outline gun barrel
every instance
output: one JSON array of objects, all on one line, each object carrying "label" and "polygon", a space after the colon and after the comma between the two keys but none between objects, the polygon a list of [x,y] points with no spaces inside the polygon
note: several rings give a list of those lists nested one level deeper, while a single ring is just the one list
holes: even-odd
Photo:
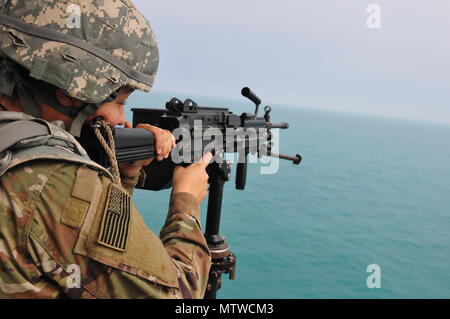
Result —
[{"label": "gun barrel", "polygon": [[293,162],[294,163],[292,164],[299,165],[302,160],[302,158],[300,154],[296,154],[295,156],[290,156],[288,155],[271,152],[268,154],[267,155],[269,156],[282,159],[288,160]]},{"label": "gun barrel", "polygon": [[268,124],[268,128],[272,128],[287,129],[289,128],[289,124],[285,122],[281,122],[283,123],[270,123]]}]

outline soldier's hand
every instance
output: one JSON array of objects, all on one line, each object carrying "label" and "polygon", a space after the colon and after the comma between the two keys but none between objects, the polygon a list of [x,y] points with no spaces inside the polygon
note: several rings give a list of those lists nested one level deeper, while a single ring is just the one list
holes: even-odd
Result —
[{"label": "soldier's hand", "polygon": [[[177,144],[175,138],[169,130],[162,129],[152,125],[148,124],[138,124],[136,128],[142,128],[147,130],[153,133],[155,140],[156,160],[160,161],[169,157],[173,147]],[[131,124],[129,122],[125,122],[125,127],[130,126],[131,128]]]},{"label": "soldier's hand", "polygon": [[189,167],[177,166],[174,170],[172,182],[173,187],[172,194],[184,192],[192,194],[197,199],[198,203],[202,202],[206,196],[208,192],[208,175],[206,172],[206,168],[209,164],[212,158],[212,154],[209,152],[202,157],[199,162],[192,164]]},{"label": "soldier's hand", "polygon": [[[172,149],[176,144],[175,138],[170,131],[153,126],[148,124],[138,124],[136,128],[142,128],[147,130],[153,133],[155,140],[156,159],[160,161],[168,157],[171,153]],[[134,176],[138,175],[142,167],[146,166],[150,164],[154,158],[148,158],[148,159],[136,161],[132,164],[128,163],[123,163],[119,164],[120,171],[124,175],[130,176]],[[132,128],[131,122],[125,122],[124,128]]]}]

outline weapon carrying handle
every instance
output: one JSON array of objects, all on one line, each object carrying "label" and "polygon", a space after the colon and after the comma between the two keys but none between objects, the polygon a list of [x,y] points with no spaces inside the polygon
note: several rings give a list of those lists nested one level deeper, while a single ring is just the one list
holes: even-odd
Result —
[{"label": "weapon carrying handle", "polygon": [[246,97],[256,104],[258,107],[261,103],[261,102],[260,98],[253,93],[248,87],[244,87],[241,91],[241,94],[245,97]]}]

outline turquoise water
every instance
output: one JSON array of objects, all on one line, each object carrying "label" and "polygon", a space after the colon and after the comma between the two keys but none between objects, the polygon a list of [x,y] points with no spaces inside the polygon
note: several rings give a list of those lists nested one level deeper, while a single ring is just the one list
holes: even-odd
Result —
[{"label": "turquoise water", "polygon": [[[303,161],[299,167],[283,161],[276,175],[259,175],[259,164],[250,164],[246,191],[234,190],[234,179],[226,185],[222,215],[221,233],[226,236],[238,260],[236,280],[230,281],[225,277],[218,296],[222,298],[450,298],[450,195],[450,125],[432,124],[289,107],[273,106],[272,120],[276,122],[289,121],[290,129],[281,132],[281,151],[288,154],[302,153]],[[151,192],[138,190],[135,195],[136,205],[151,229],[158,232],[164,221],[169,195],[169,191]],[[130,107],[161,107],[171,94],[153,93],[130,98]],[[233,112],[253,111],[251,103],[243,99],[239,102],[197,97],[198,102],[212,106],[231,106]],[[367,267],[370,263],[381,266],[381,288],[370,289],[366,287]],[[202,206],[202,213],[206,214],[206,200]]]}]

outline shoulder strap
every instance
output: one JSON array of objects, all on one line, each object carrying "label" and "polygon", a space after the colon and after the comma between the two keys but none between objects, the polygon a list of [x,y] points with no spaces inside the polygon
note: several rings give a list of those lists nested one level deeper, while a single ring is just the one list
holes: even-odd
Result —
[{"label": "shoulder strap", "polygon": [[0,153],[17,143],[25,139],[44,135],[48,135],[50,133],[47,126],[33,121],[24,121],[17,121],[0,124],[0,136],[2,137],[0,141]]},{"label": "shoulder strap", "polygon": [[23,164],[30,161],[43,160],[54,160],[65,161],[88,166],[108,177],[109,179],[113,180],[111,173],[105,168],[90,159],[88,155],[81,145],[67,132],[63,129],[57,126],[39,119],[34,119],[26,114],[14,112],[0,112],[0,176],[13,167]]}]

